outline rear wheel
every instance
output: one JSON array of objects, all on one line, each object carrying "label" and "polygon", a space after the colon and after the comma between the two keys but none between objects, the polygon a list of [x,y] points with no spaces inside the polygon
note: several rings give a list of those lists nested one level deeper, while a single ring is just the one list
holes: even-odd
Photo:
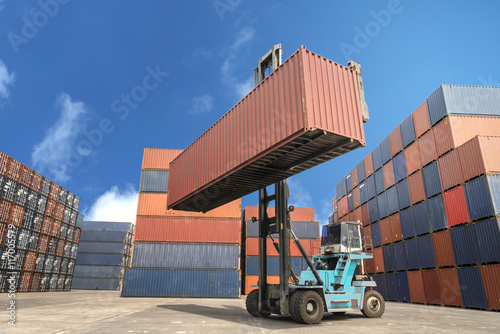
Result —
[{"label": "rear wheel", "polygon": [[271,314],[263,314],[261,311],[260,313],[258,305],[259,299],[259,291],[260,290],[256,289],[250,292],[247,296],[246,303],[246,308],[249,314],[253,316],[254,317],[267,317]]},{"label": "rear wheel", "polygon": [[313,291],[298,291],[293,294],[290,300],[290,312],[294,320],[300,323],[309,324],[316,324],[320,323],[324,313],[324,308],[323,301],[321,297],[317,292]]},{"label": "rear wheel", "polygon": [[385,310],[385,302],[381,294],[374,290],[366,291],[364,295],[363,308],[361,311],[364,316],[371,318],[376,318],[381,317]]}]

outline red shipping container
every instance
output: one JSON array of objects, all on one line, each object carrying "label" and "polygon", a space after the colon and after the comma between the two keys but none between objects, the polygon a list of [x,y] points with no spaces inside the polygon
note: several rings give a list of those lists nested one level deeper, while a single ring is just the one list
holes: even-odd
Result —
[{"label": "red shipping container", "polygon": [[[179,155],[170,165],[168,208],[192,211],[207,211],[242,197],[255,191],[320,164],[339,155],[365,146],[362,113],[364,95],[358,80],[361,74],[354,69],[349,69],[307,50],[302,46],[294,53]],[[258,144],[248,138],[259,138]],[[209,196],[217,192],[218,196]],[[286,145],[286,151],[281,149]]]},{"label": "red shipping container", "polygon": [[22,165],[21,167],[20,174],[19,183],[29,188],[31,185],[33,177],[34,171],[34,170],[29,167],[25,165]]},{"label": "red shipping container", "polygon": [[[290,213],[290,221],[311,222],[315,222],[315,215],[314,208],[308,208],[296,207],[294,211]],[[259,218],[258,207],[256,206],[246,206],[245,209],[245,221],[250,221],[254,217]],[[268,207],[268,216],[271,217],[275,216],[275,207]]]},{"label": "red shipping container", "polygon": [[135,241],[160,242],[171,242],[214,243],[237,244],[241,243],[241,220],[237,219],[187,218],[139,217],[138,216],[136,221],[134,237]]},{"label": "red shipping container", "polygon": [[30,272],[34,270],[37,254],[34,252],[28,251],[25,258],[23,270],[24,271]]},{"label": "red shipping container", "polygon": [[[315,254],[319,253],[321,245],[321,241],[318,239],[300,239],[301,244],[306,252],[310,257]],[[246,238],[245,241],[246,247],[245,256],[259,256],[259,238]],[[279,255],[273,244],[272,240],[269,237],[267,240],[267,256],[277,256]],[[298,247],[294,241],[290,241],[290,256],[295,257],[301,257],[302,255]],[[275,241],[279,243],[279,239]]]},{"label": "red shipping container", "polygon": [[461,184],[465,182],[463,175],[459,157],[458,149],[457,151],[456,149],[449,152],[442,156],[438,160],[438,166],[440,177],[442,189],[444,191]]},{"label": "red shipping container", "polygon": [[407,272],[410,294],[410,299],[412,303],[417,303],[426,304],[425,290],[422,277],[422,271],[409,271]]},{"label": "red shipping container", "polygon": [[62,187],[58,185],[52,181],[49,195],[49,199],[57,203],[59,199],[59,195],[61,188]]},{"label": "red shipping container", "polygon": [[430,124],[427,106],[426,102],[424,102],[413,114],[414,127],[416,136],[418,138],[430,129]]},{"label": "red shipping container", "polygon": [[57,248],[56,251],[56,256],[60,256],[62,257],[64,253],[64,250],[66,241],[62,239],[61,238],[58,242]]},{"label": "red shipping container", "polygon": [[416,171],[422,168],[422,163],[420,157],[419,140],[417,140],[405,148],[404,152],[404,156],[407,175],[410,175]]},{"label": "red shipping container", "polygon": [[434,305],[442,305],[440,288],[438,271],[434,269],[430,270],[422,270],[422,277],[425,293],[426,303]]},{"label": "red shipping container", "polygon": [[8,231],[8,223],[0,223],[0,246],[4,246]]},{"label": "red shipping container", "polygon": [[339,199],[339,201],[337,203],[337,215],[339,219],[345,215],[343,213],[344,211],[342,207],[342,203],[343,203],[341,199]]},{"label": "red shipping container", "polygon": [[362,219],[361,221],[363,226],[366,226],[370,224],[369,207],[368,202],[361,206],[361,213]]},{"label": "red shipping container", "polygon": [[55,202],[52,200],[48,200],[47,203],[45,214],[45,215],[50,217],[54,217],[54,214],[56,206],[56,202]]},{"label": "red shipping container", "polygon": [[464,223],[469,223],[469,217],[465,195],[463,186],[460,186],[447,191],[443,195],[445,207],[448,220],[448,226],[451,227]]},{"label": "red shipping container", "polygon": [[6,176],[7,174],[8,166],[9,156],[3,152],[0,151],[0,175]]},{"label": "red shipping container", "polygon": [[423,178],[422,173],[421,171],[417,171],[417,172],[408,177],[408,184],[410,195],[411,203],[412,205],[425,200],[426,199]]},{"label": "red shipping container", "polygon": [[49,236],[45,235],[41,235],[39,240],[38,249],[38,253],[46,254],[48,248],[49,242]]},{"label": "red shipping container", "polygon": [[460,163],[465,181],[469,180],[477,176],[491,173],[492,174],[500,174],[500,156],[499,152],[500,146],[500,137],[496,137],[476,136],[476,137],[464,144],[458,148]]},{"label": "red shipping container", "polygon": [[169,170],[170,164],[183,150],[179,149],[165,149],[149,148],[145,148],[144,150],[142,168],[144,170]]},{"label": "red shipping container", "polygon": [[52,224],[51,230],[50,232],[50,236],[55,237],[59,237],[60,232],[62,224],[62,222],[57,220],[54,220]]},{"label": "red shipping container", "polygon": [[380,230],[382,245],[384,245],[389,244],[393,242],[392,237],[391,223],[388,218],[386,218],[379,221]]},{"label": "red shipping container", "polygon": [[392,242],[402,241],[402,232],[400,218],[399,213],[397,213],[392,215],[388,218],[390,223],[391,230]]},{"label": "red shipping container", "polygon": [[349,213],[348,206],[348,199],[346,194],[341,200],[341,211],[339,213],[340,216],[343,216],[348,214]]},{"label": "red shipping container", "polygon": [[377,273],[381,273],[385,272],[382,247],[378,247],[373,249],[373,257],[375,269],[376,274]]},{"label": "red shipping container", "polygon": [[[78,244],[79,244],[80,239],[82,230],[79,228],[75,228],[72,242]],[[135,241],[135,237],[134,235],[134,239]]]},{"label": "red shipping container", "polygon": [[375,263],[373,258],[369,259],[367,259],[363,260],[364,270],[365,274],[373,274],[376,272],[375,267]]},{"label": "red shipping container", "polygon": [[351,176],[352,188],[354,188],[359,184],[357,170],[357,166],[355,166],[351,172],[350,174]]},{"label": "red shipping container", "polygon": [[358,208],[361,204],[360,196],[360,192],[359,187],[355,187],[352,192],[353,198],[353,202],[354,208]]},{"label": "red shipping container", "polygon": [[41,233],[46,234],[44,235],[49,235],[52,229],[52,227],[54,220],[51,218],[47,216],[45,216],[41,231]]},{"label": "red shipping container", "polygon": [[456,268],[448,268],[446,269],[440,269],[438,270],[440,290],[441,292],[441,300],[443,305],[450,306],[462,307],[464,305],[462,303],[461,292]]},{"label": "red shipping container", "polygon": [[436,264],[439,267],[450,267],[455,266],[455,262],[452,244],[450,230],[443,230],[433,234],[432,240],[433,240],[434,249]]},{"label": "red shipping container", "polygon": [[43,176],[38,173],[34,171],[32,180],[30,188],[31,189],[39,193],[42,185],[43,180]]},{"label": "red shipping container", "polygon": [[419,139],[419,147],[421,162],[422,167],[425,166],[438,158],[434,134],[431,130],[425,134]]},{"label": "red shipping container", "polygon": [[30,292],[38,292],[39,290],[41,280],[42,276],[42,273],[34,273],[32,279],[31,285]]},{"label": "red shipping container", "polygon": [[19,182],[20,175],[21,169],[22,164],[18,161],[14,159],[11,157],[9,157],[8,165],[6,174],[7,178],[11,179],[17,182]]},{"label": "red shipping container", "polygon": [[14,204],[10,212],[9,219],[9,223],[12,224],[17,227],[21,227],[24,215],[25,208],[18,205]]},{"label": "red shipping container", "polygon": [[371,151],[364,159],[365,177],[366,178],[367,178],[374,173],[373,166],[373,161]]},{"label": "red shipping container", "polygon": [[373,247],[369,247],[373,245],[372,238],[371,225],[366,225],[368,226],[363,227],[362,231],[363,233],[363,237],[366,237],[365,242],[367,242],[368,249],[370,249]]},{"label": "red shipping container", "polygon": [[401,137],[400,127],[398,125],[389,135],[390,148],[392,157],[396,156],[395,155],[403,150],[402,138]]},{"label": "red shipping container", "polygon": [[62,221],[64,215],[65,205],[61,203],[57,204],[55,209],[54,212],[54,219],[58,221]]},{"label": "red shipping container", "polygon": [[500,117],[459,116],[453,115],[446,117],[433,127],[434,138],[436,145],[436,149],[439,157],[440,156],[453,149],[462,145],[478,135],[491,136],[500,136]]},{"label": "red shipping container", "polygon": [[357,221],[361,222],[362,220],[362,216],[361,207],[359,207],[355,209],[350,214],[350,220],[353,221]]},{"label": "red shipping container", "polygon": [[[259,277],[258,275],[247,275],[245,276],[244,287],[244,294],[247,295],[253,290],[257,289],[256,285],[258,285]],[[267,283],[270,284],[280,284],[280,281],[279,276],[267,276]],[[254,285],[254,287],[251,286]]]},{"label": "red shipping container", "polygon": [[22,272],[21,278],[20,280],[18,292],[29,292],[31,287],[31,283],[32,273],[30,272]]},{"label": "red shipping container", "polygon": [[383,164],[383,168],[384,184],[386,190],[395,184],[394,172],[393,169],[393,164],[391,159],[389,162],[384,165]]},{"label": "red shipping container", "polygon": [[2,199],[0,199],[0,222],[4,223],[8,223],[9,218],[11,209],[12,207],[12,203]]},{"label": "red shipping container", "polygon": [[481,266],[481,271],[483,283],[484,288],[489,310],[500,311],[500,264],[494,264],[490,265]]}]

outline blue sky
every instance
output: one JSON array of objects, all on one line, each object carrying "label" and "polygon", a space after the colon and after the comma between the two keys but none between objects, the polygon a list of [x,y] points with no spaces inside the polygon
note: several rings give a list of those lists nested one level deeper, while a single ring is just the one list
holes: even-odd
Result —
[{"label": "blue sky", "polygon": [[[500,26],[498,1],[331,1],[327,2],[234,0],[197,1],[65,0],[0,0],[0,82],[1,150],[35,169],[83,198],[81,209],[90,219],[133,220],[144,147],[184,149],[250,90],[257,61],[273,44],[282,43],[286,60],[300,45],[344,65],[351,59],[361,62],[367,101],[371,118],[365,126],[367,146],[290,179],[291,204],[315,207],[318,220],[324,223],[331,212],[331,200],[335,195],[335,184],[362,158],[442,83],[455,84],[500,86]],[[243,205],[257,205],[257,194],[243,198]]]}]

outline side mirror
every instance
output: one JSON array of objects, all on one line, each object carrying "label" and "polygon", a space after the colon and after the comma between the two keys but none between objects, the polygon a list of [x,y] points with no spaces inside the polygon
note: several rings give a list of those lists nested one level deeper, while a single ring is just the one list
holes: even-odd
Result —
[{"label": "side mirror", "polygon": [[251,217],[252,222],[256,223],[254,222],[258,221],[256,217],[252,217],[252,219]]},{"label": "side mirror", "polygon": [[289,212],[293,212],[295,209],[296,208],[292,205],[290,206],[289,206],[288,210]]}]

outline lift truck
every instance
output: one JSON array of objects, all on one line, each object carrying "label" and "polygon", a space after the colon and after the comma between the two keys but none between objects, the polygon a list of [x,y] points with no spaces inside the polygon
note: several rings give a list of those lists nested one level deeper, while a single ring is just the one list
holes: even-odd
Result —
[{"label": "lift truck", "polygon": [[[267,317],[272,314],[289,315],[299,323],[316,324],[320,322],[325,312],[343,313],[349,310],[359,309],[367,317],[380,317],[384,313],[385,305],[383,298],[377,291],[371,289],[377,286],[367,275],[354,275],[358,265],[362,267],[362,260],[372,258],[373,254],[366,251],[371,242],[368,238],[362,238],[359,222],[343,222],[327,226],[327,235],[323,238],[320,253],[311,260],[298,239],[290,227],[290,213],[295,207],[288,207],[289,190],[285,179],[274,184],[275,191],[274,195],[268,195],[267,188],[259,189],[259,218],[253,216],[254,223],[259,223],[259,274],[258,289],[252,291],[247,295],[246,306],[247,310],[253,317]],[[264,79],[266,70],[270,72],[281,64],[281,43],[272,47],[260,60],[255,72],[255,86]],[[267,284],[267,237],[277,233],[279,240],[279,244],[273,239],[273,243],[279,255],[279,272],[280,284]],[[298,278],[291,268],[290,259],[290,236],[296,244],[308,265],[307,270],[301,272]],[[275,201],[275,217],[268,217],[268,206],[271,201]]]}]

